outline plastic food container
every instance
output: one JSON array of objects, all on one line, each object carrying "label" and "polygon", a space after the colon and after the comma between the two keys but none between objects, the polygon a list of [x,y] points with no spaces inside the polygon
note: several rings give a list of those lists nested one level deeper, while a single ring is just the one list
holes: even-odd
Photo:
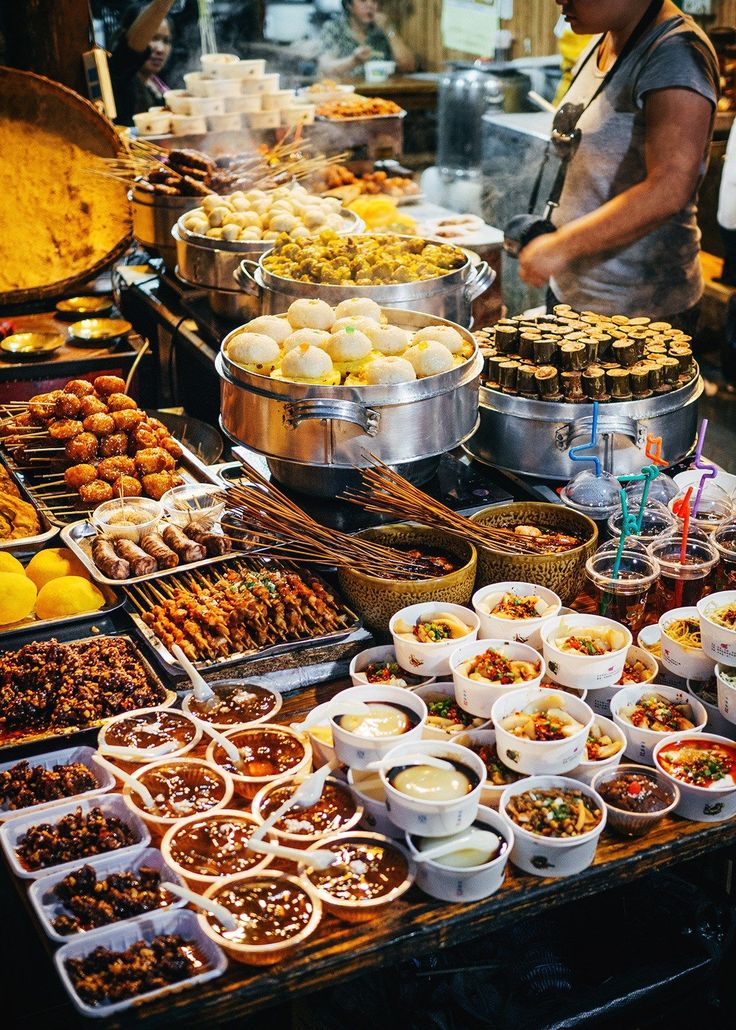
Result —
[{"label": "plastic food container", "polygon": [[289,106],[281,107],[280,112],[282,125],[287,126],[313,124],[316,116],[316,106],[312,104],[295,103]]},{"label": "plastic food container", "polygon": [[169,489],[160,500],[168,521],[180,527],[186,526],[193,519],[204,525],[211,526],[219,520],[225,508],[225,501],[222,488],[214,485],[198,484],[187,484]]},{"label": "plastic food container", "polygon": [[153,531],[163,516],[163,507],[160,502],[147,498],[117,498],[103,503],[94,510],[91,520],[96,529],[106,537],[114,539],[127,539],[138,543],[146,534]]},{"label": "plastic food container", "polygon": [[0,829],[0,843],[13,873],[23,879],[39,879],[53,873],[64,875],[84,864],[86,857],[33,870],[26,869],[16,853],[16,848],[29,828],[41,824],[56,825],[64,816],[80,808],[85,815],[95,808],[100,808],[105,816],[116,816],[132,830],[135,838],[132,844],[111,852],[100,852],[96,854],[114,854],[119,857],[131,857],[150,844],[150,835],[144,823],[128,807],[120,794],[108,794],[97,797],[82,799],[39,812],[31,812],[7,821]]},{"label": "plastic food container", "polygon": [[[157,707],[137,710],[120,714],[110,719],[98,732],[98,743],[100,750],[104,752],[108,747],[130,749],[140,753],[141,757],[119,762],[123,767],[139,765],[149,761],[156,761],[163,757],[170,759],[183,756],[195,748],[201,739],[202,731],[190,716],[181,711],[168,708]],[[155,728],[160,715],[165,715],[167,724],[172,720],[186,728],[186,735],[188,739],[164,755],[155,752],[158,747],[167,740],[174,740],[164,729],[158,744],[145,747],[127,743],[118,743],[115,739],[115,728],[121,724],[133,720],[140,725]],[[144,757],[149,748],[152,752],[150,758]]]},{"label": "plastic food container", "polygon": [[183,77],[188,91],[195,97],[219,97],[238,96],[241,92],[241,86],[239,81],[235,80],[208,78],[201,72],[187,73]]},{"label": "plastic food container", "polygon": [[238,132],[242,127],[242,114],[238,112],[232,112],[226,113],[222,113],[212,114],[207,116],[207,128],[209,132]]},{"label": "plastic food container", "polygon": [[241,60],[238,55],[225,52],[217,52],[219,53],[202,54],[200,60],[203,71],[207,75],[228,77],[227,70],[232,69],[239,65]]},{"label": "plastic food container", "polygon": [[225,113],[225,98],[221,96],[202,96],[200,97],[190,97],[188,102],[189,110],[181,113],[199,116],[203,116],[207,117],[217,115],[221,115]]},{"label": "plastic food container", "polygon": [[[50,939],[59,943],[66,943],[108,928],[112,923],[88,931],[82,930],[72,934],[63,935],[54,929],[53,922],[60,915],[69,913],[69,909],[55,896],[54,889],[66,876],[57,872],[36,880],[29,889],[28,897],[43,929]],[[138,852],[134,857],[121,857],[116,852],[79,861],[77,868],[87,864],[94,868],[98,881],[107,878],[110,874],[127,872],[137,875],[141,867],[151,868],[159,872],[162,884],[171,883],[183,886],[183,879],[165,862],[158,848],[150,847]],[[184,899],[171,895],[165,911],[184,907],[188,903]],[[134,916],[124,920],[118,918],[114,922],[118,924],[142,917]]]},{"label": "plastic food container", "polygon": [[[511,785],[503,792],[498,812],[514,833],[514,841],[510,856],[512,863],[527,873],[543,877],[561,877],[573,875],[582,871],[592,864],[600,836],[606,824],[607,812],[603,800],[591,787],[576,780],[557,776],[536,776]],[[546,837],[533,833],[514,822],[506,811],[509,799],[534,788],[542,790],[554,789],[580,791],[593,799],[602,813],[600,821],[595,828],[585,834],[572,838],[558,838]]]},{"label": "plastic food container", "polygon": [[134,124],[140,135],[163,135],[171,132],[172,119],[172,115],[168,113],[154,112],[148,111],[133,115]]},{"label": "plastic food container", "polygon": [[[133,774],[133,778],[145,782],[157,769],[172,765],[194,793],[203,782],[207,774],[218,779],[222,796],[198,814],[229,807],[234,789],[234,785],[231,777],[225,770],[201,759],[184,757],[171,760],[167,758],[142,766]],[[154,842],[160,840],[168,828],[193,812],[181,810],[178,814],[168,816],[159,816],[151,814],[144,808],[142,799],[132,791],[129,785],[125,784],[122,791],[124,799],[133,812],[142,819],[148,828]]]},{"label": "plastic food container", "polygon": [[[662,751],[673,742],[687,740],[692,734],[692,730],[684,733],[671,734],[656,745],[653,754],[654,765],[671,782],[675,783],[680,793],[680,800],[675,809],[675,813],[688,820],[711,822],[723,822],[736,815],[736,787],[733,783],[719,787],[706,788],[689,784],[673,776],[664,769],[659,758]],[[732,749],[736,746],[733,740],[713,734],[703,733],[697,736],[698,741],[708,741],[720,743]]]},{"label": "plastic food container", "polygon": [[662,662],[669,671],[684,679],[694,679],[707,680],[713,675],[715,660],[704,652],[703,648],[687,647],[667,635],[666,628],[679,619],[694,619],[697,623],[700,617],[698,607],[681,607],[666,612],[659,620],[661,635]]},{"label": "plastic food container", "polygon": [[[536,776],[546,774],[562,774],[576,768],[585,752],[586,737],[594,719],[593,711],[585,702],[575,696],[553,690],[536,688],[520,690],[503,696],[493,706],[492,719],[495,730],[498,754],[504,764],[518,772]],[[563,703],[563,711],[581,724],[581,728],[571,736],[559,740],[545,741],[527,739],[517,736],[503,727],[502,723],[508,716],[544,701],[544,709],[558,706],[556,698]]]},{"label": "plastic food container", "polygon": [[[243,851],[229,844],[226,853],[219,859],[215,856],[206,856],[212,872],[202,872],[203,864],[196,859],[187,863],[183,852],[185,836],[198,829],[198,824],[203,824],[199,829],[202,847],[209,848],[223,824],[242,828],[243,836],[250,838],[260,825],[251,813],[237,810],[220,809],[214,812],[199,814],[180,821],[168,829],[161,844],[161,852],[168,865],[194,890],[201,892],[211,885],[222,882],[223,878],[232,875],[232,855]],[[245,849],[249,865],[241,872],[256,872],[262,870],[271,863],[272,855]],[[272,842],[275,838],[270,832],[266,832],[265,839]]]},{"label": "plastic food container", "polygon": [[[627,743],[626,736],[622,729],[611,720],[602,716],[595,716],[591,732],[597,726],[614,741],[621,744],[620,749],[613,755],[608,758],[596,760],[589,760],[586,756],[577,767],[570,771],[568,775],[572,778],[592,786],[594,778],[600,771],[613,769],[619,765],[624,754]],[[587,756],[587,746],[584,754]]]},{"label": "plastic food container", "polygon": [[395,788],[390,781],[388,768],[381,770],[380,775],[386,794],[386,805],[389,817],[396,826],[405,831],[427,837],[447,836],[468,827],[474,820],[479,806],[482,786],[486,777],[486,768],[479,756],[465,748],[449,742],[433,741],[423,741],[418,743],[408,742],[393,748],[386,757],[395,760],[397,766],[401,765],[402,756],[413,754],[424,754],[457,761],[478,776],[478,783],[470,792],[450,800],[428,800],[409,795]]},{"label": "plastic food container", "polygon": [[260,110],[246,115],[248,125],[251,129],[258,130],[262,130],[279,128],[281,121],[280,111],[276,110],[272,110],[266,111]]},{"label": "plastic food container", "polygon": [[365,81],[368,83],[377,83],[384,82],[394,74],[396,70],[396,61],[377,59],[364,62],[364,67]]},{"label": "plastic food container", "polygon": [[396,838],[403,838],[403,832],[390,820],[386,805],[386,795],[384,785],[378,772],[364,771],[349,768],[347,772],[348,783],[354,795],[363,807],[363,815],[359,825],[363,829],[376,832],[389,837]]},{"label": "plastic food container", "polygon": [[[730,721],[720,712],[717,701],[718,691],[717,677],[715,676],[708,681],[686,680],[687,692],[703,705],[707,714],[706,732],[726,737],[736,736],[736,731]],[[716,702],[715,705],[711,699],[715,694]],[[719,669],[716,665],[716,674]]]},{"label": "plastic food container", "polygon": [[[446,677],[450,674],[449,658],[459,646],[472,642],[477,638],[480,622],[478,615],[459,604],[437,602],[424,602],[403,608],[392,616],[389,625],[398,662],[401,667],[422,675]],[[414,639],[407,639],[397,633],[396,627],[398,623],[403,622],[410,626],[414,626],[417,620],[428,621],[432,616],[451,615],[468,627],[468,632],[460,637],[439,641],[435,643],[421,642]]]},{"label": "plastic food container", "polygon": [[688,734],[700,733],[705,727],[707,720],[707,713],[701,702],[684,690],[655,684],[629,686],[621,689],[611,700],[611,709],[613,721],[624,732],[627,742],[624,754],[634,761],[652,765],[653,750],[660,741],[671,734],[634,726],[619,714],[621,709],[636,702],[642,696],[648,694],[660,694],[674,704],[690,704],[696,723],[695,729],[684,731]]},{"label": "plastic food container", "polygon": [[705,655],[724,666],[736,666],[736,629],[732,629],[716,624],[711,617],[713,611],[726,606],[736,608],[736,589],[712,594],[700,600],[696,606],[700,619],[702,647]]},{"label": "plastic food container", "polygon": [[262,96],[266,95],[255,94],[254,95],[230,96],[224,98],[225,111],[228,113],[249,114],[260,112],[262,108]]},{"label": "plastic food container", "polygon": [[[397,662],[396,652],[392,645],[382,645],[365,649],[352,658],[349,668],[349,674],[354,686],[360,686],[369,683],[364,671],[370,664],[386,662],[393,663]],[[435,681],[435,677],[419,676],[407,670],[404,682],[410,689],[431,683]],[[382,685],[396,685],[400,686],[403,684],[392,681]],[[403,680],[402,669],[399,673],[399,678]]]},{"label": "plastic food container", "polygon": [[335,753],[340,762],[353,768],[362,769],[373,762],[379,760],[398,744],[405,742],[417,743],[421,740],[426,721],[427,711],[424,701],[413,692],[399,687],[380,687],[372,684],[367,686],[349,688],[335,695],[333,702],[340,700],[351,701],[386,703],[409,710],[419,721],[403,734],[381,737],[366,737],[345,730],[334,715],[330,717]]},{"label": "plastic food container", "polygon": [[225,900],[223,896],[230,888],[242,883],[247,885],[266,884],[278,888],[290,886],[308,896],[312,906],[312,913],[308,923],[302,930],[287,940],[268,944],[254,945],[241,944],[228,938],[227,934],[220,934],[212,923],[213,917],[203,914],[198,917],[200,926],[209,939],[222,947],[230,958],[241,963],[257,965],[270,965],[290,957],[308,937],[317,929],[322,915],[322,905],[318,894],[308,881],[284,873],[265,871],[260,873],[247,873],[227,878],[212,885],[205,891],[205,896],[224,904]]},{"label": "plastic food container", "polygon": [[198,135],[206,133],[207,127],[205,116],[195,115],[171,115],[171,132],[175,135]]},{"label": "plastic food container", "polygon": [[[95,749],[87,746],[79,746],[25,757],[31,767],[41,766],[48,770],[55,766],[76,763],[84,765],[91,773],[97,781],[97,786],[89,790],[53,801],[45,801],[34,805],[10,810],[4,802],[0,808],[0,823],[27,814],[36,813],[67,804],[74,800],[93,797],[109,792],[115,785],[115,778],[109,770],[98,765],[91,759]],[[25,759],[17,758],[0,765],[0,773],[12,768]]]},{"label": "plastic food container", "polygon": [[[495,832],[506,845],[498,856],[483,864],[464,867],[453,867],[442,864],[443,856],[434,861],[418,862],[416,868],[416,883],[424,893],[438,900],[459,903],[477,901],[492,895],[500,888],[505,877],[506,868],[515,840],[513,831],[507,822],[496,811],[480,806],[473,825]],[[406,842],[413,856],[419,855],[418,838],[406,833]],[[438,841],[433,841],[432,846],[436,845]]]},{"label": "plastic food container", "polygon": [[[546,670],[544,659],[531,646],[508,639],[487,639],[462,645],[453,652],[450,659],[450,668],[455,686],[455,697],[460,707],[474,716],[486,719],[490,718],[493,706],[498,698],[521,689],[530,689],[539,687]],[[538,673],[527,681],[521,683],[504,685],[474,680],[461,671],[461,666],[470,659],[485,653],[489,648],[511,661],[526,661],[538,666]]]},{"label": "plastic food container", "polygon": [[[474,593],[471,603],[480,621],[478,639],[512,639],[517,642],[526,644],[541,652],[541,626],[548,620],[555,617],[559,614],[561,603],[559,596],[549,589],[530,583],[506,581],[485,586]],[[497,617],[484,611],[484,605],[488,603],[488,598],[509,593],[522,597],[538,596],[553,608],[549,613],[539,618],[514,620]]]},{"label": "plastic food container", "polygon": [[[496,731],[491,728],[481,728],[464,730],[454,735],[450,740],[454,743],[467,748],[473,744],[480,745],[496,745]],[[505,783],[497,785],[493,784],[487,771],[487,777],[482,786],[480,805],[497,810],[501,795],[509,784]],[[519,773],[509,769],[509,771],[515,778],[512,782],[525,778],[525,774]]]},{"label": "plastic food container", "polygon": [[[213,979],[221,975],[227,967],[227,960],[218,946],[203,933],[195,913],[182,909],[172,911],[157,912],[95,931],[65,945],[53,956],[57,972],[76,1009],[85,1017],[104,1018],[138,1006],[140,1002],[155,999]],[[122,952],[142,939],[150,943],[157,935],[177,934],[194,943],[207,964],[204,971],[187,979],[118,1002],[93,1006],[84,1002],[75,991],[66,968],[66,960],[82,958],[99,946]]]},{"label": "plastic food container", "polygon": [[[718,699],[718,709],[723,718],[731,724],[736,724],[736,672],[729,667],[725,668],[717,664],[715,670]],[[729,678],[733,676],[733,682]]]},{"label": "plastic food container", "polygon": [[278,91],[280,84],[280,78],[278,73],[269,73],[261,75],[253,75],[243,79],[241,83],[242,91],[246,95],[258,93],[270,94]]},{"label": "plastic food container", "polygon": [[[352,812],[337,829],[309,832],[290,832],[273,825],[270,831],[279,841],[292,847],[308,847],[316,841],[321,841],[338,834],[344,834],[356,827],[363,817],[363,808],[361,803],[357,800],[350,787],[344,780],[328,777],[324,786],[330,785],[333,790],[345,796]],[[252,803],[252,811],[258,823],[262,824],[268,816],[261,811],[273,791],[287,786],[292,794],[299,785],[296,781],[288,781],[284,783],[270,784],[259,791]],[[298,806],[286,811],[283,818],[291,818],[299,823],[301,810]]]},{"label": "plastic food container", "polygon": [[591,785],[597,792],[606,784],[617,778],[634,776],[644,776],[657,783],[662,790],[667,792],[671,800],[668,806],[658,811],[649,813],[632,812],[614,805],[603,799],[607,812],[609,827],[627,837],[641,837],[648,833],[663,820],[665,816],[671,814],[680,800],[679,787],[659,770],[640,765],[627,765],[619,768],[602,769],[594,776]]},{"label": "plastic food container", "polygon": [[165,103],[172,114],[180,114],[187,115],[192,113],[191,102],[192,98],[185,89],[176,89],[166,91],[163,95]]},{"label": "plastic food container", "polygon": [[293,764],[278,773],[256,776],[242,774],[231,769],[229,760],[220,745],[214,740],[210,740],[206,753],[207,760],[227,770],[231,774],[237,793],[250,800],[267,784],[289,779],[303,773],[308,773],[312,768],[312,748],[308,739],[285,726],[265,723],[259,726],[229,730],[224,735],[240,749],[249,741],[270,739],[274,747],[278,746],[278,738],[289,738],[301,745],[301,756],[295,753]]},{"label": "plastic food container", "polygon": [[[217,79],[233,79],[240,80],[264,74],[266,63],[264,59],[253,59],[245,60],[237,59],[233,61],[211,63],[206,66],[207,72]],[[235,55],[220,55],[229,57]]]},{"label": "plastic food container", "polygon": [[[596,615],[582,615],[572,614],[548,620],[541,629],[543,653],[547,666],[547,674],[550,679],[562,685],[592,691],[613,686],[621,679],[627,652],[633,641],[630,631],[619,623]],[[625,636],[625,644],[616,650],[600,655],[585,655],[560,650],[553,642],[564,628],[583,630],[595,628],[620,630]]]},{"label": "plastic food container", "polygon": [[295,91],[288,89],[280,89],[270,93],[266,93],[262,94],[263,100],[263,110],[281,110],[285,108],[294,106],[295,98]]},{"label": "plastic food container", "polygon": [[[596,714],[610,719],[611,713],[610,702],[613,696],[625,685],[633,685],[620,682],[608,688],[592,690],[586,698],[587,702]],[[646,666],[645,678],[640,682],[650,683],[659,678],[659,666],[655,657],[644,648],[634,645],[628,649],[626,656],[626,664],[639,661]],[[658,626],[653,628],[657,631],[657,636],[659,636]]]},{"label": "plastic food container", "polygon": [[[460,732],[461,727],[457,725],[447,730],[431,722],[432,716],[429,710],[430,703],[445,697],[451,698],[456,703],[454,681],[436,681],[415,689],[414,693],[424,701],[428,708],[428,715],[422,736],[423,740],[450,740],[456,733]],[[490,721],[475,717],[472,721],[476,724],[474,728],[488,725]]]},{"label": "plastic food container", "polygon": [[[387,836],[375,833],[357,832],[344,832],[327,836],[312,844],[306,849],[304,863],[300,863],[300,872],[302,881],[306,881],[313,887],[320,899],[325,910],[343,921],[350,923],[359,923],[369,921],[387,912],[393,903],[409,889],[414,881],[416,870],[411,855],[403,845]],[[353,843],[364,844],[371,846],[382,846],[387,850],[398,854],[405,860],[407,867],[406,875],[401,882],[385,893],[373,898],[361,898],[345,899],[337,897],[313,878],[317,871],[310,868],[308,856],[310,850],[325,850],[339,852],[344,846]]]},{"label": "plastic food container", "polygon": [[216,708],[210,717],[205,709],[191,708],[194,701],[194,691],[187,693],[182,700],[182,711],[195,717],[219,730],[229,730],[237,727],[242,728],[272,721],[282,707],[283,697],[279,692],[259,685],[251,684],[244,680],[229,679],[213,681],[210,685],[218,696],[234,695],[233,704],[237,706],[236,698],[239,693],[246,695],[256,690],[263,699],[264,706],[270,701],[269,710],[254,718],[239,718],[235,715],[228,721],[220,721],[225,715],[218,716]]}]

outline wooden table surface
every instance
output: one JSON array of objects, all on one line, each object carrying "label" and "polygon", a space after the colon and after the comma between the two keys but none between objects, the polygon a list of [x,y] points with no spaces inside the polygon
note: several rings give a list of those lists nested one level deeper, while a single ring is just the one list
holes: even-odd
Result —
[{"label": "wooden table surface", "polygon": [[[556,906],[623,884],[655,868],[687,861],[736,843],[736,819],[722,824],[702,824],[669,817],[642,841],[625,840],[607,829],[603,832],[594,865],[578,875],[562,880],[532,877],[508,865],[506,879],[500,891],[483,901],[461,905],[442,903],[426,897],[416,886],[391,906],[390,911],[372,923],[346,924],[326,913],[317,931],[296,954],[278,965],[260,968],[231,962],[224,976],[193,989],[167,995],[159,1001],[145,1003],[125,1014],[123,1022],[162,1027],[181,1022],[209,1025],[245,1016],[272,1005],[282,1004],[304,994],[384,966],[394,966],[411,957],[471,939]],[[278,720],[287,724],[350,684],[343,680],[304,689],[286,698]],[[121,1025],[121,1021],[98,1021],[97,1025]],[[15,881],[22,896],[26,887]]]}]

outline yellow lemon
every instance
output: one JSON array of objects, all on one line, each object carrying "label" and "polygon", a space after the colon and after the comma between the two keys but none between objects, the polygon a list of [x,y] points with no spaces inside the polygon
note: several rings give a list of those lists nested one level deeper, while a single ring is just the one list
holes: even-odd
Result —
[{"label": "yellow lemon", "polygon": [[87,573],[79,559],[67,548],[47,548],[37,553],[31,560],[26,568],[26,574],[35,584],[39,591],[48,582],[60,577],[74,576],[88,579]]},{"label": "yellow lemon", "polygon": [[72,575],[57,578],[49,581],[40,589],[36,602],[36,614],[40,619],[63,618],[99,610],[105,603],[105,597],[98,588],[88,580],[82,577]]},{"label": "yellow lemon", "polygon": [[0,625],[8,625],[22,620],[29,616],[33,610],[36,599],[36,588],[33,582],[24,575],[16,572],[8,572],[2,571],[0,575]]},{"label": "yellow lemon", "polygon": [[16,573],[24,576],[25,572],[22,563],[11,554],[6,551],[0,551],[0,572],[5,573]]}]

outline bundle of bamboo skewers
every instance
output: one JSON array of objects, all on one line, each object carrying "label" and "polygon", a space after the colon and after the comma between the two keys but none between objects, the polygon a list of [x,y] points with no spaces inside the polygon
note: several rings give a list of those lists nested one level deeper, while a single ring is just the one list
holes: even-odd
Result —
[{"label": "bundle of bamboo skewers", "polygon": [[316,522],[250,465],[242,461],[244,471],[254,485],[246,487],[233,485],[227,488],[227,511],[221,521],[222,528],[235,545],[245,550],[257,547],[261,555],[313,565],[345,567],[379,578],[399,580],[414,580],[431,578],[437,574],[432,566],[399,550],[328,528]]},{"label": "bundle of bamboo skewers", "polygon": [[[477,545],[505,554],[545,554],[552,553],[549,543],[530,535],[521,535],[512,529],[477,523],[453,510],[418,489],[374,455],[369,455],[373,465],[362,469],[363,489],[345,491],[342,497],[366,511],[392,515],[401,520],[412,521],[457,534]],[[583,541],[559,533],[570,542],[559,550],[567,550]]]}]

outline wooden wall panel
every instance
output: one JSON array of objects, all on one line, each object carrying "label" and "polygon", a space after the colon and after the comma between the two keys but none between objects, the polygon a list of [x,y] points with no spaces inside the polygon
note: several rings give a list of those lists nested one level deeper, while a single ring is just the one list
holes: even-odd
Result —
[{"label": "wooden wall panel", "polygon": [[715,24],[736,26],[736,0],[719,0],[716,6],[716,10],[717,16]]}]

